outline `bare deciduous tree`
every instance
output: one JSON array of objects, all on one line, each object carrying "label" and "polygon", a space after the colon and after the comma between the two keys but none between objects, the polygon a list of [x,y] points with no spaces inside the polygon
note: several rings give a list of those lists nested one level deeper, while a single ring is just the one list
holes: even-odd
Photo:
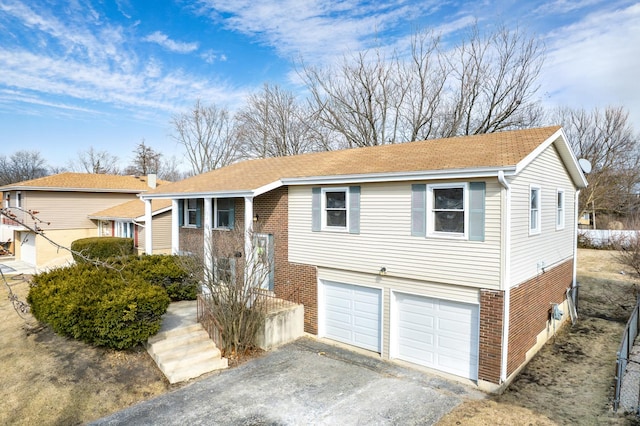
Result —
[{"label": "bare deciduous tree", "polygon": [[71,170],[81,172],[99,174],[119,174],[120,170],[118,164],[119,158],[116,156],[111,154],[107,151],[98,151],[93,147],[89,147],[87,150],[78,152],[78,157],[76,161],[69,161],[68,166]]},{"label": "bare deciduous tree", "polygon": [[249,158],[261,158],[294,155],[317,150],[319,135],[313,125],[313,117],[307,109],[299,104],[294,94],[276,85],[265,84],[261,91],[250,95],[247,100],[247,105],[237,113],[236,118],[238,139],[243,151],[243,156]]},{"label": "bare deciduous tree", "polygon": [[161,167],[161,162],[162,154],[156,151],[152,148],[146,145],[144,138],[138,145],[134,151],[134,156],[130,165],[125,170],[125,174],[138,175],[146,175],[152,173],[158,173]]},{"label": "bare deciduous tree", "polygon": [[[204,318],[213,328],[213,333],[217,335],[214,339],[227,358],[233,358],[255,347],[257,334],[263,324],[271,298],[259,288],[268,276],[273,265],[256,242],[253,233],[246,233],[241,228],[229,231],[215,231],[211,239],[203,241],[202,235],[192,235],[192,239],[187,238],[185,248],[190,254],[181,257],[183,264],[202,283],[202,292],[200,299],[205,306]],[[248,238],[255,243],[247,247],[244,238]],[[204,253],[212,255],[205,257]]]},{"label": "bare deciduous tree", "polygon": [[185,148],[187,158],[194,174],[198,174],[231,164],[238,158],[238,145],[235,137],[232,120],[229,111],[214,104],[205,106],[198,100],[189,112],[174,116],[171,121],[174,131],[172,137]]},{"label": "bare deciduous tree", "polygon": [[580,200],[581,214],[586,212],[610,214],[614,216],[628,216],[638,209],[637,191],[640,180],[640,135],[636,134],[628,120],[628,112],[622,107],[608,107],[603,110],[597,108],[590,111],[581,108],[575,109],[564,107],[553,111],[551,120],[562,125],[576,156],[590,161],[593,169],[588,175],[589,186],[581,192]]},{"label": "bare deciduous tree", "polygon": [[514,128],[528,127],[540,120],[540,108],[535,105],[533,98],[539,87],[537,80],[543,63],[544,53],[542,45],[536,38],[528,36],[518,29],[510,30],[505,27],[498,28],[495,32],[483,35],[475,24],[467,36],[448,58],[451,70],[447,85],[447,105],[440,119],[442,126],[440,136],[444,137],[488,133]]},{"label": "bare deciduous tree", "polygon": [[501,27],[487,35],[483,35],[476,26],[458,46],[447,52],[442,49],[439,37],[431,32],[418,33],[413,36],[408,52],[396,51],[387,54],[380,48],[364,51],[344,58],[339,67],[315,67],[302,64],[301,75],[309,90],[312,104],[322,125],[341,136],[347,147],[376,145],[430,138],[493,132],[510,128],[526,127],[539,122],[541,110],[533,98],[538,88],[537,80],[543,61],[544,53],[540,42],[518,30],[511,30]]},{"label": "bare deciduous tree", "polygon": [[7,158],[5,155],[0,155],[0,185],[5,185],[46,176],[48,175],[48,167],[45,160],[38,151],[32,151],[22,150],[14,153]]}]

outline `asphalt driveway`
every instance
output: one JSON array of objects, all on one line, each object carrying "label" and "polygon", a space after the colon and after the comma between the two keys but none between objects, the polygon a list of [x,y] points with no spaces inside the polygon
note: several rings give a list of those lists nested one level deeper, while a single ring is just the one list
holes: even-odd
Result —
[{"label": "asphalt driveway", "polygon": [[481,392],[457,383],[307,338],[303,338],[238,367],[208,376],[177,390],[99,420],[94,425],[296,425],[307,424],[320,425],[426,425],[433,424],[466,398],[481,398]]}]

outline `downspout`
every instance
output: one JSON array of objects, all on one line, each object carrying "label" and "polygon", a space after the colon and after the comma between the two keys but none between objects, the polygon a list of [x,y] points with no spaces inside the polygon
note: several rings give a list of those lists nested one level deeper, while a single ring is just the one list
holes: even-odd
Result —
[{"label": "downspout", "polygon": [[500,383],[504,383],[507,378],[508,346],[510,319],[510,272],[511,228],[511,188],[504,175],[504,171],[498,171],[498,182],[505,188],[506,192],[505,221],[504,248],[502,283],[504,285],[503,318],[502,342],[501,355],[501,362]]},{"label": "downspout", "polygon": [[577,286],[577,252],[578,230],[579,208],[579,198],[580,190],[578,189],[575,194],[574,207],[574,251],[573,260],[572,283],[572,289]]}]

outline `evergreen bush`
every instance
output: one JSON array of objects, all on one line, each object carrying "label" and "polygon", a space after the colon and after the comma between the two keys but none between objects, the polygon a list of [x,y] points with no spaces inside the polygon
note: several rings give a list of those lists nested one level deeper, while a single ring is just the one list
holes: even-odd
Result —
[{"label": "evergreen bush", "polygon": [[104,261],[113,258],[132,255],[135,251],[133,238],[109,237],[90,237],[73,241],[70,247],[72,251],[74,260],[79,263],[88,261],[85,259]]},{"label": "evergreen bush", "polygon": [[126,349],[143,342],[159,331],[163,315],[166,311],[170,301],[166,291],[158,285],[153,285],[142,277],[112,268],[98,267],[85,262],[35,275],[27,300],[31,306],[31,311],[36,319],[47,324],[56,332],[94,345],[120,349]]}]

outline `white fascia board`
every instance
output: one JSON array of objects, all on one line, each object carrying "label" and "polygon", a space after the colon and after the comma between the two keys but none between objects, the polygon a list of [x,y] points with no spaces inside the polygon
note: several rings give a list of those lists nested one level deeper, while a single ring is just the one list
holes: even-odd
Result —
[{"label": "white fascia board", "polygon": [[584,188],[588,185],[587,181],[569,144],[562,127],[547,139],[516,165],[516,174],[518,174],[547,149],[550,145],[555,144],[559,154],[577,188]]},{"label": "white fascia board", "polygon": [[250,190],[245,190],[243,191],[227,191],[205,192],[172,193],[166,194],[140,194],[139,196],[142,200],[163,199],[183,199],[206,198],[241,198],[254,195],[254,191]]},{"label": "white fascia board", "polygon": [[49,187],[20,186],[7,186],[0,189],[0,192],[17,191],[36,191],[59,192],[75,192],[98,193],[124,193],[139,194],[147,191],[143,189],[116,189],[94,188]]},{"label": "white fascia board", "polygon": [[354,175],[319,176],[311,177],[282,179],[282,184],[291,186],[298,185],[346,184],[353,183],[366,183],[387,182],[410,181],[433,180],[470,179],[492,177],[497,177],[501,170],[507,177],[515,174],[515,167],[506,166],[508,167],[468,169],[455,169],[431,171],[404,172]]},{"label": "white fascia board", "polygon": [[[152,216],[155,216],[162,213],[173,210],[171,206],[160,209],[156,210],[152,212]],[[131,219],[135,221],[144,222],[145,220],[145,215],[144,215],[137,217]]]},{"label": "white fascia board", "polygon": [[280,187],[284,185],[282,180],[277,180],[254,190],[253,193],[254,197],[258,196],[271,191]]}]

